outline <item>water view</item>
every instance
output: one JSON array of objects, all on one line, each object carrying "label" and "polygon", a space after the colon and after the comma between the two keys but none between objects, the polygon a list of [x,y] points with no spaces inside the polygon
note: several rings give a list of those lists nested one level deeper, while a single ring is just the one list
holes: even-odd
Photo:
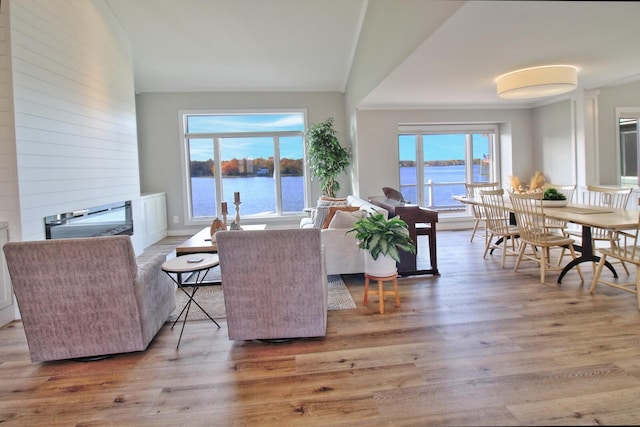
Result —
[{"label": "water view", "polygon": [[[233,204],[233,192],[240,192],[241,197],[240,216],[271,214],[275,213],[275,180],[269,176],[253,176],[249,177],[223,177],[223,187],[226,195],[220,200],[227,201],[230,219],[235,216],[235,208]],[[453,195],[465,195],[465,174],[464,165],[454,165],[450,166],[425,166],[425,180],[431,180],[432,184],[426,186],[425,191],[427,202],[420,205],[440,209],[460,208],[460,204],[451,200]],[[191,181],[193,198],[193,216],[222,216],[216,212],[215,178],[211,177],[193,177]],[[288,213],[301,213],[304,207],[304,181],[302,176],[287,176],[282,178],[282,188],[283,212]],[[416,196],[415,167],[400,167],[403,196],[412,203],[416,203]],[[474,165],[475,182],[487,182],[487,177],[480,165]]]},{"label": "water view", "polygon": [[[426,200],[423,202],[417,201],[416,174],[415,167],[401,167],[400,171],[401,191],[406,200],[412,203],[418,202],[421,206],[437,209],[460,209],[461,207],[459,203],[452,200],[453,195],[464,195],[466,191],[465,186],[465,165],[451,165],[447,166],[424,166],[424,175],[426,183],[424,192]],[[488,170],[479,163],[474,166],[474,182],[488,182]]]},{"label": "water view", "polygon": [[[233,202],[234,192],[239,192],[241,200],[240,209],[241,216],[261,214],[273,214],[275,210],[275,181],[273,177],[254,176],[250,177],[243,177],[223,178],[223,186],[225,194],[220,201],[226,201],[228,206],[229,218],[235,217],[235,206]],[[215,191],[215,177],[195,177],[191,179],[193,199],[193,216],[222,216],[216,210],[217,201]],[[281,177],[282,187],[283,212],[288,213],[299,213],[303,211],[304,205],[304,180],[302,176]]]}]

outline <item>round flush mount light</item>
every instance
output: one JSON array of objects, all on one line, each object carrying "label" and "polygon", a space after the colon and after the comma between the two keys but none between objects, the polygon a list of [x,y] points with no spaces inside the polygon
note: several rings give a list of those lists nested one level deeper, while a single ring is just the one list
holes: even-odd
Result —
[{"label": "round flush mount light", "polygon": [[496,79],[498,96],[505,99],[524,99],[535,98],[558,95],[572,91],[577,88],[577,68],[569,65],[550,65],[522,69],[507,73],[500,76]]}]

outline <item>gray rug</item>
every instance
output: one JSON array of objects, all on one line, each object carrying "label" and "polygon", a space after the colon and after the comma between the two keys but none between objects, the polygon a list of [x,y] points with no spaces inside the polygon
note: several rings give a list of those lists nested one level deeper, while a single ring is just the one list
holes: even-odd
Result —
[{"label": "gray rug", "polygon": [[[226,317],[222,287],[217,285],[203,286],[199,288],[195,296],[195,300],[215,319],[222,319]],[[355,309],[356,305],[349,291],[340,275],[328,275],[328,310],[338,310]],[[188,300],[182,289],[176,289],[176,308],[167,321],[174,321]],[[189,314],[188,320],[200,320],[208,318],[196,305],[192,304]],[[210,273],[206,279],[213,279],[216,277]],[[191,287],[184,288],[190,293],[193,291]]]}]

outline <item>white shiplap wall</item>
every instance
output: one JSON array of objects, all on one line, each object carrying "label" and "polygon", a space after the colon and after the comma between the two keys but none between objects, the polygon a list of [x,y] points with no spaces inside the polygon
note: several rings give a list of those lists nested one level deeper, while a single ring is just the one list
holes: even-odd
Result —
[{"label": "white shiplap wall", "polygon": [[125,200],[139,199],[140,193],[134,86],[131,48],[126,35],[102,0],[36,0],[22,1],[10,0],[11,63],[13,78],[16,141],[22,240],[44,239],[43,217],[50,215]]},{"label": "white shiplap wall", "polygon": [[12,239],[20,237],[19,226],[20,219],[18,189],[15,138],[13,116],[13,102],[11,73],[9,19],[8,9],[9,3],[5,0],[0,4],[0,220],[9,221],[9,235]]}]

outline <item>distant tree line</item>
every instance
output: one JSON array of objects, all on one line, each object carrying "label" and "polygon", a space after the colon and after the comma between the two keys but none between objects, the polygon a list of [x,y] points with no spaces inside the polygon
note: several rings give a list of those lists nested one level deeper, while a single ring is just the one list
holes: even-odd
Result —
[{"label": "distant tree line", "polygon": [[[435,160],[423,162],[425,166],[447,166],[464,165],[466,160]],[[400,167],[416,167],[416,162],[412,160],[401,160],[399,163]],[[478,158],[473,158],[473,164],[481,164],[482,159]]]},{"label": "distant tree line", "polygon": [[[223,161],[221,167],[222,176],[273,176],[274,168],[274,159],[271,157],[267,158],[260,158],[248,160],[235,158]],[[280,160],[280,167],[281,175],[286,176],[302,176],[304,172],[304,168],[303,159],[294,159],[284,158]],[[191,177],[208,177],[215,176],[215,168],[213,160],[211,159],[204,161],[190,161]],[[250,161],[249,165],[246,164]]]}]

